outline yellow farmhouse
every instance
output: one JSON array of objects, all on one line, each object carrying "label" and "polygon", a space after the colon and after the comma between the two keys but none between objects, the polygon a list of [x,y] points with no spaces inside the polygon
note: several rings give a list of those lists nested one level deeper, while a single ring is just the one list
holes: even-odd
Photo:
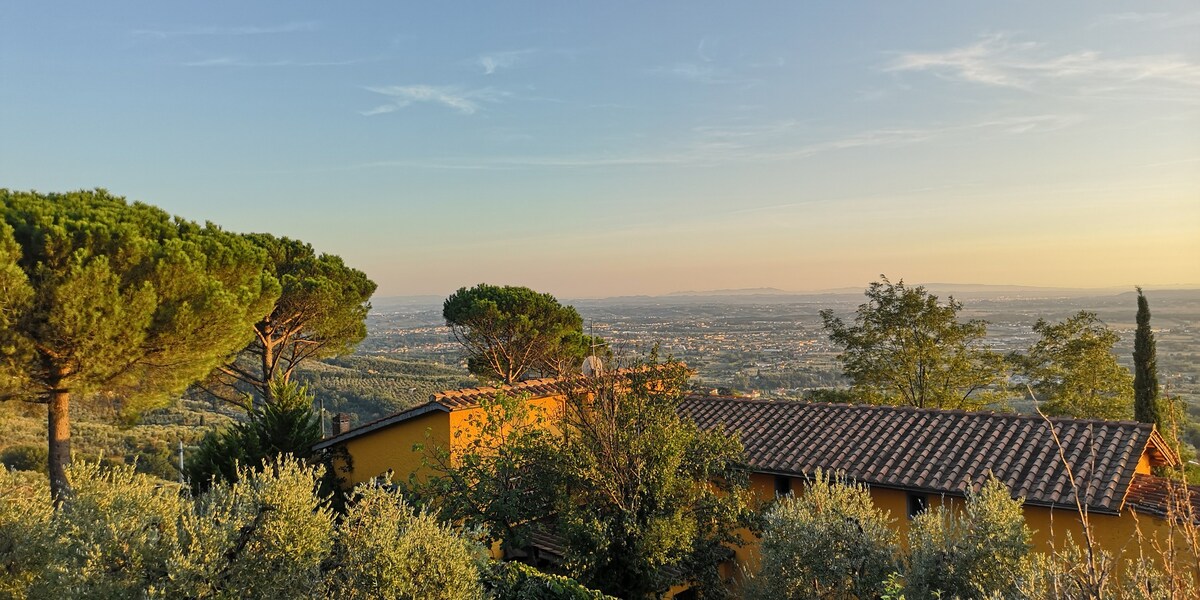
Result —
[{"label": "yellow farmhouse", "polygon": [[[694,395],[683,400],[678,411],[704,428],[721,426],[741,436],[753,492],[764,503],[780,494],[802,493],[804,481],[818,470],[837,472],[868,487],[876,505],[889,512],[902,539],[912,516],[929,506],[960,504],[969,489],[976,490],[990,474],[1006,484],[1014,496],[1024,498],[1026,519],[1034,534],[1035,549],[1045,551],[1064,544],[1069,531],[1074,540],[1082,540],[1081,512],[1086,512],[1097,544],[1116,556],[1137,556],[1139,541],[1166,535],[1170,481],[1152,474],[1156,467],[1177,467],[1179,459],[1151,424],[913,408],[776,401]],[[454,455],[471,435],[471,424],[480,420],[480,402],[501,393],[522,397],[553,419],[564,407],[567,382],[557,379],[534,379],[509,386],[460,389],[435,394],[421,406],[348,430],[335,427],[334,435],[316,448],[341,447],[349,456],[350,469],[345,475],[351,486],[389,473],[396,479],[422,475],[422,452],[414,449],[414,444],[437,445]],[[754,564],[758,548],[750,544],[734,551],[740,564]],[[555,553],[554,540],[539,540],[542,553]],[[1197,488],[1187,491],[1190,502],[1197,502]]]}]

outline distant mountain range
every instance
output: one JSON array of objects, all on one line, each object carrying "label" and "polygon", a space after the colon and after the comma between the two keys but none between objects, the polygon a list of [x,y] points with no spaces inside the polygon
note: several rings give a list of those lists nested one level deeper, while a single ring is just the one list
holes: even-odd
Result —
[{"label": "distant mountain range", "polygon": [[[589,298],[561,298],[564,302],[577,305],[626,304],[675,304],[730,303],[735,304],[805,302],[840,300],[845,301],[861,299],[866,286],[859,288],[848,287],[810,291],[790,291],[772,287],[681,291],[660,295],[638,295]],[[1110,297],[1136,293],[1130,285],[1099,288],[1079,288],[984,284],[922,283],[909,286],[923,285],[930,293],[943,297],[952,295],[959,299],[1016,299]],[[381,312],[441,309],[444,297],[431,295],[377,297],[372,299],[373,310]],[[1200,284],[1143,286],[1146,291],[1153,291],[1159,296],[1200,296]]]}]

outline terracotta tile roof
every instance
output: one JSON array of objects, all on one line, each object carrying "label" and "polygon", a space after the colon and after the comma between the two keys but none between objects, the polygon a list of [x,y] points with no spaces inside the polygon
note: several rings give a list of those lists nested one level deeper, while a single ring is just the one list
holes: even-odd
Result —
[{"label": "terracotta tile roof", "polygon": [[[498,393],[535,398],[566,394],[573,386],[573,381],[577,376],[531,379],[508,385],[490,386],[466,388],[445,391],[432,394],[427,402],[404,411],[363,424],[347,432],[324,440],[313,446],[315,450],[319,450],[333,446],[348,440],[433,411],[451,412],[477,407],[482,399],[493,398]],[[619,376],[633,373],[643,368],[626,368],[614,371],[609,374]]]},{"label": "terracotta tile roof", "polygon": [[1125,505],[1141,513],[1165,517],[1173,507],[1176,514],[1187,513],[1188,509],[1184,502],[1190,503],[1190,514],[1193,522],[1200,522],[1200,486],[1187,485],[1164,478],[1149,475],[1139,474],[1134,476],[1125,499]]},{"label": "terracotta tile roof", "polygon": [[481,400],[495,397],[495,395],[502,392],[513,396],[524,395],[536,398],[564,394],[568,390],[567,380],[560,378],[544,378],[521,381],[515,384],[492,387],[478,387],[444,391],[431,395],[429,401],[440,404],[451,410],[459,410],[478,406]]},{"label": "terracotta tile roof", "polygon": [[[706,428],[721,426],[740,433],[748,465],[752,470],[782,474],[809,475],[819,469],[842,472],[854,480],[868,484],[933,493],[963,494],[968,484],[976,490],[991,472],[1030,504],[1074,507],[1074,490],[1047,423],[1039,416],[893,407],[736,399],[693,396],[683,402],[679,410]],[[1054,418],[1050,420],[1063,445],[1063,453],[1090,511],[1118,513],[1140,458],[1152,441],[1160,451],[1157,456],[1171,462],[1171,455],[1151,425],[1138,423]]]}]

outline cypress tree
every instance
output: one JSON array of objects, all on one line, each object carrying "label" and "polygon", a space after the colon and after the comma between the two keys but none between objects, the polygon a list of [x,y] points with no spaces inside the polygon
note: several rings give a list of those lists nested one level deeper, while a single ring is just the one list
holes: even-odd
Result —
[{"label": "cypress tree", "polygon": [[1138,287],[1137,327],[1135,337],[1133,356],[1134,362],[1134,384],[1135,400],[1134,405],[1135,419],[1140,422],[1155,424],[1161,431],[1163,427],[1162,418],[1158,404],[1159,395],[1155,343],[1150,324],[1150,312],[1147,301],[1140,287]]}]

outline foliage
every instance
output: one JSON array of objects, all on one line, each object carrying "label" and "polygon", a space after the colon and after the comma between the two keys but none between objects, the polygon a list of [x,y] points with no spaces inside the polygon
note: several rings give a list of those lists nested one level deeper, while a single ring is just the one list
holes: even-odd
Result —
[{"label": "foliage", "polygon": [[613,596],[609,596],[601,592],[587,588],[573,579],[559,575],[543,573],[528,565],[517,562],[496,562],[484,571],[484,583],[495,600],[616,600]]},{"label": "foliage", "polygon": [[480,400],[480,410],[471,412],[466,423],[456,431],[454,443],[462,448],[453,455],[445,448],[422,445],[425,452],[423,461],[434,474],[421,481],[414,476],[409,483],[410,489],[419,497],[438,509],[445,519],[472,527],[483,527],[498,538],[506,552],[523,548],[528,544],[529,528],[520,525],[552,514],[554,500],[550,495],[534,492],[546,488],[547,465],[556,461],[557,453],[548,428],[549,417],[544,410],[526,403],[526,399],[499,393],[496,397]]},{"label": "foliage", "polygon": [[922,286],[907,287],[902,280],[895,284],[882,275],[882,282],[873,282],[866,291],[868,302],[858,307],[853,325],[848,325],[830,310],[820,311],[831,341],[845,348],[839,360],[857,395],[870,402],[933,408],[965,408],[986,403],[985,389],[1002,383],[1003,358],[983,345],[986,329],[986,321],[974,320],[962,323],[956,318],[963,305],[951,298],[943,305]]},{"label": "foliage", "polygon": [[202,491],[208,488],[214,480],[235,481],[240,470],[249,465],[262,465],[264,460],[286,454],[305,461],[313,457],[313,446],[322,439],[320,424],[311,407],[312,399],[305,388],[296,382],[288,382],[278,379],[271,384],[273,402],[253,408],[247,421],[236,423],[224,430],[211,432],[204,437],[185,465],[185,473],[194,490]]},{"label": "foliage", "polygon": [[483,378],[509,383],[518,382],[527,372],[534,371],[547,375],[558,375],[578,367],[587,353],[589,343],[582,338],[582,319],[573,307],[561,305],[552,295],[537,292],[525,287],[488,285],[482,283],[472,288],[461,288],[446,299],[443,305],[443,315],[455,338],[467,350],[469,371]]},{"label": "foliage", "polygon": [[1159,409],[1159,392],[1156,351],[1154,335],[1150,325],[1151,315],[1146,297],[1138,286],[1137,311],[1136,319],[1137,325],[1133,350],[1134,370],[1133,386],[1134,390],[1134,419],[1140,422],[1155,424],[1160,431],[1166,431],[1165,424]]},{"label": "foliage", "polygon": [[1132,415],[1132,376],[1117,361],[1112,349],[1120,338],[1091,312],[1082,311],[1062,322],[1050,323],[1040,318],[1033,330],[1041,336],[1023,357],[1013,357],[1020,371],[1029,378],[1045,413],[1050,415],[1104,419],[1129,419]]},{"label": "foliage", "polygon": [[539,481],[548,481],[555,504],[557,533],[563,537],[566,570],[585,584],[622,598],[639,598],[661,593],[681,579],[696,582],[702,594],[719,594],[724,590],[717,571],[718,564],[728,557],[729,545],[742,543],[735,531],[749,520],[747,475],[740,465],[742,448],[737,439],[721,430],[702,430],[676,413],[689,372],[680,362],[652,363],[648,365],[581,380],[580,387],[568,395],[560,434],[550,440],[557,459],[542,465],[549,470]]},{"label": "foliage", "polygon": [[990,477],[979,491],[968,495],[964,513],[942,505],[917,515],[912,522],[909,535],[909,561],[905,594],[913,598],[939,597],[968,599],[988,598],[997,593],[1006,598],[1017,594],[1017,585],[1025,570],[1032,532],[1025,524],[1021,500],[1011,499],[1009,489],[999,480]]},{"label": "foliage", "polygon": [[1111,554],[1097,547],[1088,549],[1086,540],[1082,547],[1076,543],[1069,530],[1064,541],[1049,553],[1038,553],[1030,555],[1030,567],[1025,571],[1026,576],[1021,578],[1019,584],[1022,597],[1038,600],[1105,600],[1121,598],[1116,591],[1114,567],[1117,563]]},{"label": "foliage", "polygon": [[465,539],[457,536],[427,513],[414,512],[399,495],[379,487],[367,487],[359,489],[337,533],[334,556],[337,567],[333,574],[329,591],[335,597],[351,599],[422,600],[439,600],[482,599],[484,595],[476,565],[477,553]]},{"label": "foliage", "polygon": [[7,448],[0,453],[0,464],[11,470],[36,471],[44,474],[48,472],[47,465],[48,455],[45,446],[20,445]]},{"label": "foliage", "polygon": [[293,379],[302,382],[320,399],[326,409],[336,412],[348,412],[355,416],[360,423],[391,415],[427,401],[432,394],[445,390],[478,385],[478,381],[463,369],[425,360],[399,359],[386,356],[357,354],[308,363],[297,369]]},{"label": "foliage", "polygon": [[171,569],[172,549],[180,545],[181,527],[186,505],[176,486],[151,485],[146,477],[127,467],[105,467],[98,463],[81,462],[70,468],[68,474],[72,488],[71,500],[64,502],[49,527],[57,540],[70,540],[70,548],[55,544],[49,564],[41,579],[31,588],[31,596],[48,598],[74,595],[104,598],[124,598],[138,596],[149,581],[153,587],[168,577]]},{"label": "foliage", "polygon": [[853,392],[849,390],[832,388],[817,388],[813,389],[805,390],[803,394],[803,400],[809,402],[838,403],[851,403],[855,398]]},{"label": "foliage", "polygon": [[49,500],[48,480],[38,473],[11,471],[0,467],[0,575],[0,599],[19,599],[27,597],[28,589],[37,579],[47,561],[48,548],[42,541],[54,513],[54,509]]},{"label": "foliage", "polygon": [[345,520],[336,522],[327,497],[318,493],[321,471],[286,457],[241,473],[235,483],[218,482],[211,490],[193,499],[178,486],[166,485],[125,465],[110,467],[80,462],[68,468],[73,490],[56,511],[47,494],[47,480],[33,473],[0,471],[0,568],[0,598],[248,598],[277,599],[341,597],[466,600],[483,598],[478,561],[482,550],[425,514],[413,512],[396,493],[377,488],[359,488]]},{"label": "foliage", "polygon": [[889,577],[895,570],[898,551],[896,535],[889,525],[890,517],[875,507],[865,486],[849,482],[840,477],[818,471],[800,496],[785,496],[766,514],[761,549],[762,560],[761,569],[748,586],[748,597],[788,599],[874,599],[883,592]]},{"label": "foliage", "polygon": [[567,394],[563,415],[545,414],[519,399],[502,395],[484,402],[480,417],[466,430],[478,429],[477,439],[464,440],[462,453],[452,456],[443,450],[427,453],[436,474],[420,489],[425,497],[441,496],[435,503],[449,517],[488,527],[503,540],[506,551],[524,547],[531,527],[545,527],[561,538],[565,552],[563,569],[584,584],[622,598],[639,598],[662,592],[681,578],[699,583],[711,595],[724,591],[715,567],[729,555],[727,544],[739,542],[734,532],[748,516],[745,472],[738,467],[742,450],[737,440],[721,431],[703,431],[676,413],[689,372],[681,363],[668,363],[572,380],[578,387]]},{"label": "foliage", "polygon": [[232,361],[215,373],[217,379],[208,381],[208,387],[233,386],[238,383],[248,385],[263,399],[272,400],[271,382],[278,378],[288,382],[299,365],[307,361],[349,353],[366,335],[365,319],[370,307],[369,300],[377,285],[362,272],[346,266],[340,257],[327,254],[317,254],[311,246],[301,241],[264,234],[248,234],[246,238],[267,254],[266,270],[280,282],[281,292],[270,311],[253,325],[254,338],[241,352],[238,360]]},{"label": "foliage", "polygon": [[163,401],[213,370],[249,341],[253,323],[266,314],[280,291],[277,281],[263,270],[264,253],[245,240],[209,224],[202,227],[141,203],[131,204],[104,191],[46,194],[0,190],[0,220],[7,224],[0,232],[0,275],[6,279],[0,309],[5,324],[0,356],[0,383],[10,384],[10,394],[49,404],[49,464],[53,491],[60,496],[65,490],[64,465],[70,461],[70,395],[103,391],[128,415]]}]

